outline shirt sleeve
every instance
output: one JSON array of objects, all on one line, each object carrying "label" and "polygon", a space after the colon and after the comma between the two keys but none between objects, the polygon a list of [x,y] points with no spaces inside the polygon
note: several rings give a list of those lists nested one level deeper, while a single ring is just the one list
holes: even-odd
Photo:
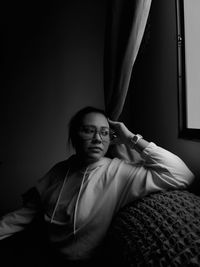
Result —
[{"label": "shirt sleeve", "polygon": [[18,232],[23,230],[27,224],[29,224],[33,219],[36,213],[36,210],[32,208],[24,207],[21,208],[15,211],[9,213],[3,216],[0,221],[0,240],[1,240],[10,236]]},{"label": "shirt sleeve", "polygon": [[193,181],[194,177],[193,173],[189,169],[186,165],[179,157],[172,153],[160,147],[153,143],[150,143],[143,151],[141,154],[143,160],[139,163],[121,162],[119,171],[120,175],[118,183],[119,187],[119,191],[120,205],[123,205],[133,200],[154,192],[163,191],[173,189],[184,189]]},{"label": "shirt sleeve", "polygon": [[26,192],[22,195],[23,201],[23,207],[15,211],[9,213],[0,218],[0,240],[10,236],[17,232],[22,231],[28,224],[32,222],[36,215],[43,211],[42,206],[43,208],[42,201],[42,196],[47,189],[51,184],[52,182],[55,183],[57,179],[63,175],[63,169],[67,168],[66,162],[68,161],[64,161],[54,165],[45,175],[38,180],[35,186],[31,188]]},{"label": "shirt sleeve", "polygon": [[28,224],[32,222],[35,217],[35,216],[39,211],[41,207],[40,201],[40,197],[38,191],[33,187],[26,192],[22,195],[23,201],[23,207],[15,211],[9,213],[3,216],[0,220],[0,240],[1,240],[23,230],[27,225]]}]

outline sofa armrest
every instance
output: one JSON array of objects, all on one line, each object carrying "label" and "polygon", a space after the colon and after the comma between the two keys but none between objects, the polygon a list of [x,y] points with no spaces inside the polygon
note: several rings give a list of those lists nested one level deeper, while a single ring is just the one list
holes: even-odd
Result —
[{"label": "sofa armrest", "polygon": [[174,190],[170,191],[152,194],[129,204],[118,212],[112,223],[105,240],[104,249],[106,256],[109,259],[111,266],[157,266],[200,266],[200,197],[193,194],[187,191]]}]

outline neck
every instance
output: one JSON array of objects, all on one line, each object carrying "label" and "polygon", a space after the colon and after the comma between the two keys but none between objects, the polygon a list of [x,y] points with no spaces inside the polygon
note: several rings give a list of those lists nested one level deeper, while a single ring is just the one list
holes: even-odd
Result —
[{"label": "neck", "polygon": [[76,160],[75,164],[77,167],[78,168],[82,168],[86,167],[91,164],[98,162],[100,159],[101,161],[101,158],[99,159],[90,158],[88,157],[89,158],[85,157],[81,157],[81,156],[76,154]]}]

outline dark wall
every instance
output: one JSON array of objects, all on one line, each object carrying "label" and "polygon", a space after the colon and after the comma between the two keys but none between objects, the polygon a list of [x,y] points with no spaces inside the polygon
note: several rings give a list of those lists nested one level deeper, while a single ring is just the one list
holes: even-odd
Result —
[{"label": "dark wall", "polygon": [[65,159],[72,151],[66,152],[67,128],[67,123],[72,114],[85,105],[103,106],[103,52],[105,17],[105,1],[99,0],[88,0],[84,1],[72,0],[74,1],[55,2],[45,5],[37,1],[31,4],[10,3],[6,2],[1,6],[1,34],[3,46],[1,52],[1,70],[2,74],[1,85],[1,96],[0,105],[1,109],[0,158],[1,163],[0,170],[0,207],[2,212],[18,207],[21,203],[20,194],[35,183],[37,179],[47,171],[55,162]]},{"label": "dark wall", "polygon": [[131,122],[129,122],[133,131],[137,133],[141,133],[148,140],[153,141],[180,156],[187,164],[197,177],[197,184],[193,185],[194,192],[200,193],[200,186],[199,182],[200,176],[200,142],[196,141],[186,140],[178,138],[178,100],[177,77],[176,24],[175,1],[171,0],[167,1],[164,0],[152,1],[151,12],[148,28],[146,35],[146,45],[143,45],[134,68],[129,92],[125,109],[125,115],[127,110],[131,110]]}]

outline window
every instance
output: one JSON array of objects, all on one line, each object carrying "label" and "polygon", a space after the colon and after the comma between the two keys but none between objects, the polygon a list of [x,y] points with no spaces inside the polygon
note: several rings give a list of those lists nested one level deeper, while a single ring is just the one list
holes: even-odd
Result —
[{"label": "window", "polygon": [[200,139],[200,15],[199,17],[200,9],[200,0],[176,0],[177,28],[177,43],[178,65],[178,83],[179,93],[178,91],[179,99],[179,136],[183,138],[192,139]]}]

